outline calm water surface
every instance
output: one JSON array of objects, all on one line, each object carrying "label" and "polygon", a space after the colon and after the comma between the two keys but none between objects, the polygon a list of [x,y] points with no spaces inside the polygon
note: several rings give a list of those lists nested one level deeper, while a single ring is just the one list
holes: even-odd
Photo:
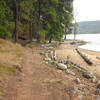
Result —
[{"label": "calm water surface", "polygon": [[[90,42],[85,45],[81,46],[78,47],[85,49],[96,51],[99,51],[100,53],[100,34],[80,34],[76,36],[76,39],[80,39],[88,42]],[[73,39],[75,37],[72,35],[67,35],[68,40],[69,39]]]}]

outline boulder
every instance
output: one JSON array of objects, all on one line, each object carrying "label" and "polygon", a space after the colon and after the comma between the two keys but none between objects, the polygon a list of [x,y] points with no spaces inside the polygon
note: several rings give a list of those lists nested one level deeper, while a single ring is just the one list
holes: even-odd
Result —
[{"label": "boulder", "polygon": [[58,63],[57,66],[58,69],[65,70],[67,69],[67,66],[66,65],[62,63]]},{"label": "boulder", "polygon": [[93,78],[94,77],[94,73],[91,71],[87,71],[83,73],[83,75],[84,77],[90,79],[88,78]]}]

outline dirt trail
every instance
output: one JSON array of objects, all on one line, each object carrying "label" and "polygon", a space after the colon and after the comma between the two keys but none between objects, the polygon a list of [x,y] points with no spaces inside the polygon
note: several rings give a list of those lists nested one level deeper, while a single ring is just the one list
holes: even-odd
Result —
[{"label": "dirt trail", "polygon": [[[34,50],[33,50],[26,48],[24,54],[24,56],[22,61],[22,65],[23,69],[22,68],[22,73],[18,73],[14,76],[10,77],[8,80],[4,81],[6,84],[5,90],[2,96],[0,96],[0,100],[80,100],[78,97],[79,93],[74,99],[71,99],[72,95],[69,91],[69,86],[73,85],[77,87],[79,87],[81,84],[80,85],[75,82],[75,80],[78,76],[80,79],[82,84],[86,85],[86,87],[84,89],[85,93],[84,91],[84,98],[90,98],[86,100],[93,100],[95,99],[91,99],[96,97],[96,95],[94,95],[96,90],[96,85],[93,83],[91,83],[91,80],[89,80],[83,77],[84,76],[75,69],[70,69],[76,73],[76,76],[73,76],[62,71],[57,69],[57,68],[51,65],[45,63],[44,59],[43,61],[43,56],[40,55],[40,48],[34,48]],[[68,48],[67,51],[67,52],[69,56],[70,52]],[[61,56],[60,55],[60,54],[57,55]],[[66,54],[65,57],[66,59]],[[58,53],[58,51],[56,52]],[[65,50],[64,52],[66,52]],[[72,52],[71,54],[73,54]],[[78,56],[77,54],[76,56]],[[64,55],[63,56],[64,58]]]},{"label": "dirt trail", "polygon": [[[61,90],[57,88],[57,85],[55,88],[55,85],[50,85],[48,82],[48,80],[54,79],[55,80],[57,78],[63,79],[64,75],[65,77],[64,73],[59,73],[55,70],[57,69],[51,68],[43,62],[42,58],[39,53],[38,50],[33,53],[32,52],[29,48],[29,51],[28,48],[25,52],[25,54],[23,62],[23,73],[15,76],[10,79],[8,83],[8,85],[6,89],[6,92],[0,100],[64,100],[69,97],[68,96],[68,95]],[[46,81],[47,79],[47,83]]]}]

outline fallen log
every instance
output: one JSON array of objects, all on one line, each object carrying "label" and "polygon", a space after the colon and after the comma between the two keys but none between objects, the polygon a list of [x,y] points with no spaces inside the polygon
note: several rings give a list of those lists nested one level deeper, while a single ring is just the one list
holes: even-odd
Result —
[{"label": "fallen log", "polygon": [[52,51],[51,52],[51,56],[52,60],[56,60],[57,59],[56,56],[56,51],[54,50]]},{"label": "fallen log", "polygon": [[92,65],[94,63],[87,57],[89,56],[81,52],[77,49],[76,48],[77,53],[82,57],[87,64]]},{"label": "fallen log", "polygon": [[89,79],[90,78],[94,78],[95,76],[93,72],[82,67],[70,61],[70,63],[72,66],[73,67],[77,69],[78,70],[83,73],[83,76]]},{"label": "fallen log", "polygon": [[70,65],[73,65],[71,66],[82,72],[87,72],[88,70],[76,64],[71,61],[69,61]]},{"label": "fallen log", "polygon": [[100,60],[100,57],[96,57],[96,59]]}]

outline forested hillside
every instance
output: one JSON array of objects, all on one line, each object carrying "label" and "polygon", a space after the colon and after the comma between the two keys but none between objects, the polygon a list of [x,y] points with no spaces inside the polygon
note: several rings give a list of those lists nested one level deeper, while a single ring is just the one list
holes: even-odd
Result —
[{"label": "forested hillside", "polygon": [[19,38],[28,39],[30,39],[31,42],[33,38],[37,39],[38,43],[40,41],[45,41],[49,40],[50,43],[52,39],[56,40],[60,40],[64,34],[70,33],[72,32],[72,28],[73,24],[72,25],[73,16],[72,11],[73,13],[73,3],[72,5],[73,0],[0,0],[0,37],[3,38],[11,38],[11,37],[15,39],[15,41],[18,41]]},{"label": "forested hillside", "polygon": [[92,21],[80,22],[79,25],[79,33],[83,34],[90,33],[100,33],[100,21],[99,20],[97,21]]}]

